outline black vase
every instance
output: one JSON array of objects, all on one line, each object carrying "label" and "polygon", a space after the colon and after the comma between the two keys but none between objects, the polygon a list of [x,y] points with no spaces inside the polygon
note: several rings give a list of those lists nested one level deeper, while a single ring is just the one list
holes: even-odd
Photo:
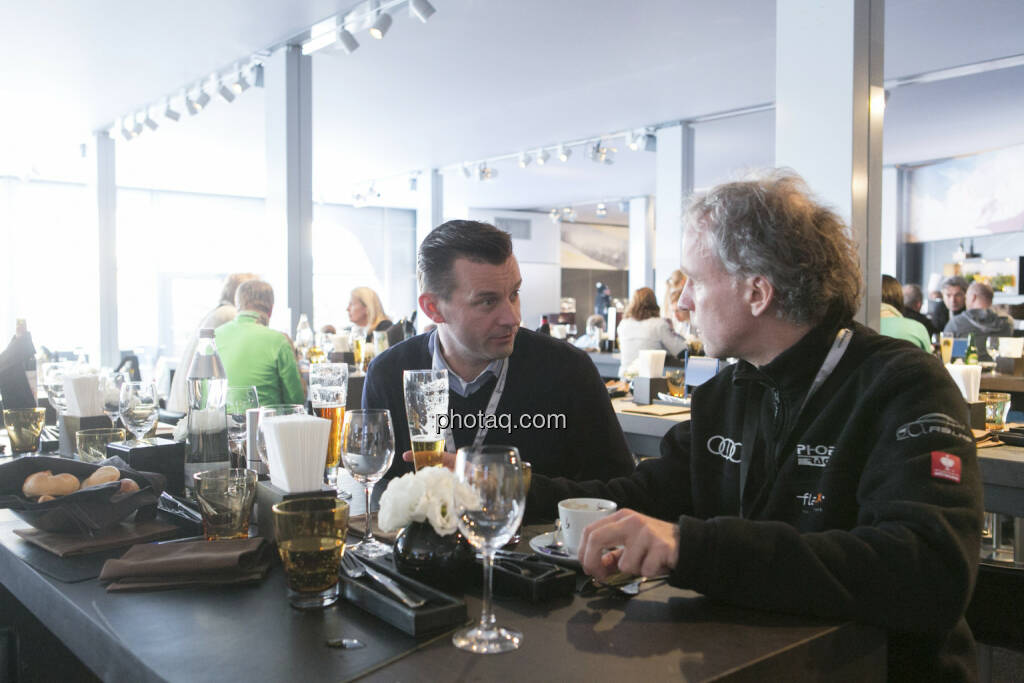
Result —
[{"label": "black vase", "polygon": [[467,570],[472,567],[474,559],[473,549],[459,532],[444,536],[437,534],[429,522],[413,522],[400,532],[395,541],[393,555],[396,568],[402,573],[432,585],[445,586],[457,585],[461,583]]}]

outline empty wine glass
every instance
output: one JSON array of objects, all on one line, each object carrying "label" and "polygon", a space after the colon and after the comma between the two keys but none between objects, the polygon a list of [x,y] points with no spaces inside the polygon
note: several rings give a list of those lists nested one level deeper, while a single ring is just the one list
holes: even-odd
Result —
[{"label": "empty wine glass", "polygon": [[246,468],[245,458],[242,452],[242,445],[246,437],[246,411],[259,407],[257,391],[254,386],[228,386],[225,403],[229,444],[233,468]]},{"label": "empty wine glass", "polygon": [[999,355],[1000,345],[1000,336],[993,335],[986,338],[986,349],[992,361],[996,361]]},{"label": "empty wine glass", "polygon": [[380,409],[348,411],[344,416],[341,457],[345,467],[356,481],[364,486],[366,506],[366,531],[361,542],[351,547],[352,551],[362,556],[372,558],[392,553],[391,547],[374,539],[372,531],[372,518],[370,512],[370,495],[373,484],[380,480],[391,466],[394,454],[394,433],[389,411]]},{"label": "empty wine glass", "polygon": [[99,388],[103,402],[103,410],[111,422],[115,427],[120,413],[120,395],[122,386],[131,379],[125,372],[108,371],[101,374],[99,378]]},{"label": "empty wine glass", "polygon": [[458,449],[455,467],[457,486],[467,488],[464,492],[456,491],[455,502],[459,530],[471,544],[482,552],[484,563],[483,603],[480,621],[476,625],[457,631],[451,639],[456,647],[478,653],[498,653],[517,649],[522,641],[522,634],[514,630],[498,627],[493,613],[492,598],[492,574],[495,551],[510,540],[522,521],[525,508],[526,489],[522,464],[517,448],[509,446],[487,445],[478,447],[467,447]]},{"label": "empty wine glass", "polygon": [[143,437],[155,424],[158,418],[159,399],[155,382],[130,381],[123,384],[120,395],[119,407],[121,419],[126,429],[131,432],[134,438],[133,443],[137,446]]},{"label": "empty wine glass", "polygon": [[45,363],[41,367],[42,384],[52,406],[58,414],[63,414],[66,410],[67,405],[65,389],[65,376],[72,366],[73,362],[62,361]]}]

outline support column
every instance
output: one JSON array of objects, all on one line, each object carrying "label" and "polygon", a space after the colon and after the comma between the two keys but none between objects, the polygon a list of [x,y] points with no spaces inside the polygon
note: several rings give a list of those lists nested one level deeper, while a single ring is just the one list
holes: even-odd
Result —
[{"label": "support column", "polygon": [[814,193],[834,208],[850,226],[852,236],[859,246],[864,296],[857,320],[877,329],[880,309],[881,183],[882,122],[884,109],[883,57],[884,0],[776,0],[776,165],[791,167],[803,176]]},{"label": "support column", "polygon": [[680,265],[682,240],[682,210],[684,200],[693,193],[694,159],[694,132],[691,124],[683,123],[657,130],[655,222],[654,282],[663,282]]},{"label": "support column", "polygon": [[94,133],[94,152],[90,169],[91,176],[89,186],[97,220],[99,283],[98,293],[100,323],[99,327],[100,361],[103,366],[116,368],[120,362],[120,351],[118,339],[118,312],[116,238],[116,168],[115,143],[106,130]]},{"label": "support column", "polygon": [[654,224],[653,203],[650,197],[642,196],[629,199],[629,267],[627,296],[631,297],[633,292],[642,287],[655,288],[654,269],[655,228]]},{"label": "support column", "polygon": [[436,169],[429,169],[420,174],[417,184],[416,227],[416,246],[417,250],[427,234],[443,222],[443,175]]},{"label": "support column", "polygon": [[290,313],[289,332],[296,329],[300,314],[305,313],[312,318],[313,308],[312,207],[312,104],[311,57],[302,55],[300,46],[288,46],[275,52],[265,63],[266,152],[267,156],[267,217],[271,225],[285,236],[287,297],[276,296],[279,305],[286,300]]}]

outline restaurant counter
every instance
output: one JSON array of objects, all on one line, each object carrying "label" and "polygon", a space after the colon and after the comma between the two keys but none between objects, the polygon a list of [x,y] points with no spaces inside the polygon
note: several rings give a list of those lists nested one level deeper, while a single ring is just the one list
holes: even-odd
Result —
[{"label": "restaurant counter", "polygon": [[[0,512],[0,579],[7,590],[97,676],[107,681],[258,681],[350,679],[368,674],[370,680],[500,680],[528,676],[544,680],[639,680],[683,677],[687,680],[817,680],[836,677],[848,680],[884,680],[886,669],[884,632],[872,627],[742,609],[716,603],[695,593],[661,585],[633,598],[577,595],[542,604],[496,599],[497,622],[523,631],[523,644],[517,652],[494,656],[468,654],[451,645],[449,633],[417,641],[343,600],[322,611],[301,612],[288,606],[281,565],[274,565],[267,579],[255,587],[203,588],[137,593],[108,593],[96,578],[68,584],[42,573],[19,558],[26,545],[12,530],[26,526],[6,510]],[[353,650],[329,649],[326,639],[351,636],[379,646]],[[470,617],[477,618],[481,609],[477,589],[465,597]],[[32,661],[25,664],[39,672],[49,661]],[[527,537],[544,530],[532,526],[524,530]],[[44,643],[32,642],[34,652],[46,651]]]}]

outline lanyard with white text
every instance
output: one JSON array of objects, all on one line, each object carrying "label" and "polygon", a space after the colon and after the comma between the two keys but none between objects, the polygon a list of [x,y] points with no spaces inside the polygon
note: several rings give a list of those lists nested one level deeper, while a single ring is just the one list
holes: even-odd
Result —
[{"label": "lanyard with white text", "polygon": [[[822,386],[838,365],[848,346],[852,336],[852,331],[848,328],[844,328],[837,333],[836,338],[816,375],[792,424],[796,424],[813,395]],[[748,400],[744,419],[743,440],[740,446],[741,451],[740,474],[740,502],[741,516],[744,516],[743,511],[744,490],[753,454],[754,443],[756,439],[759,403],[754,403]]]},{"label": "lanyard with white text", "polygon": [[[480,422],[472,445],[475,449],[482,445],[488,431],[487,419],[494,415],[503,392],[506,381],[509,362],[507,358],[502,360],[501,366],[496,383],[485,410],[485,419]],[[449,426],[445,431],[445,452],[455,452],[455,440],[452,430]]]}]

